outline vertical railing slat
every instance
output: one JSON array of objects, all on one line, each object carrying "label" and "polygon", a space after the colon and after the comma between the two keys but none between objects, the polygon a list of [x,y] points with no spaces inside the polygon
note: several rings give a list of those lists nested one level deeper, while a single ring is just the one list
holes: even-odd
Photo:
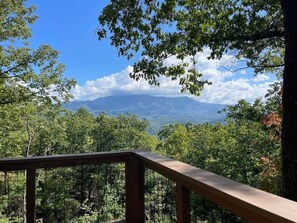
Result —
[{"label": "vertical railing slat", "polygon": [[180,223],[190,223],[191,219],[190,218],[190,193],[188,189],[177,183],[176,187],[177,193],[177,222]]},{"label": "vertical railing slat", "polygon": [[145,219],[144,208],[144,167],[138,158],[131,156],[125,164],[126,192],[126,222],[131,222],[143,223]]},{"label": "vertical railing slat", "polygon": [[34,169],[28,169],[26,172],[26,223],[35,223],[35,199],[36,193],[35,195],[36,185],[36,170]]}]

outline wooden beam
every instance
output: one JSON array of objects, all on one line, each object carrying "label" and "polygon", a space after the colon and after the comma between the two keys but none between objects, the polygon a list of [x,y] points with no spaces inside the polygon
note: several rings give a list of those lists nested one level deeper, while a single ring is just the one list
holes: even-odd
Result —
[{"label": "wooden beam", "polygon": [[35,201],[36,191],[35,193],[36,187],[36,170],[34,169],[28,169],[26,172],[26,223],[35,223]]},{"label": "wooden beam", "polygon": [[141,151],[133,151],[135,155],[142,160],[143,165],[157,172],[196,193],[210,200],[224,208],[249,221],[262,223],[269,222],[276,222],[289,223],[297,222],[297,202],[292,201],[263,191],[237,182],[218,175],[166,157],[149,152]]},{"label": "wooden beam", "polygon": [[132,155],[130,151],[118,152],[120,151],[114,152],[107,152],[87,153],[77,154],[57,155],[43,156],[23,158],[8,158],[0,159],[0,171],[10,171],[31,169],[48,168],[62,167],[82,165],[95,165],[105,163],[110,163],[125,162],[126,158]]},{"label": "wooden beam", "polygon": [[126,179],[126,222],[133,223],[131,222],[143,223],[145,219],[144,208],[144,167],[137,157],[133,156],[131,156],[126,163],[125,175]]},{"label": "wooden beam", "polygon": [[177,195],[177,222],[180,223],[189,223],[191,222],[190,213],[190,191],[186,188],[181,185],[182,184],[178,184],[176,185]]}]

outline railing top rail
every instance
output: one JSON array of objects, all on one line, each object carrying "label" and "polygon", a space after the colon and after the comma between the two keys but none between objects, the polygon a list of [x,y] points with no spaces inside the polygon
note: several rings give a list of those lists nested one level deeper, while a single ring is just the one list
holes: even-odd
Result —
[{"label": "railing top rail", "polygon": [[234,181],[215,174],[169,158],[149,152],[141,151],[133,151],[142,161],[144,165],[185,187],[199,194],[244,218],[252,222],[297,222],[297,202],[292,201],[263,191]]},{"label": "railing top rail", "polygon": [[128,162],[130,157],[134,156],[138,157],[143,164],[168,178],[216,203],[242,217],[252,222],[297,222],[297,203],[269,193],[259,190],[212,173],[166,157],[145,151],[124,151],[122,152],[102,152],[96,153],[74,154],[47,156],[24,158],[0,159],[0,171],[7,171],[46,168],[82,165],[88,165],[105,163]]},{"label": "railing top rail", "polygon": [[117,152],[112,151],[110,152],[102,152],[88,153],[76,154],[56,155],[44,156],[32,157],[10,158],[4,158],[0,159],[0,171],[10,171],[31,169],[48,168],[61,167],[83,165],[90,165],[95,164],[108,163],[125,162],[132,153],[129,151],[123,151]]}]

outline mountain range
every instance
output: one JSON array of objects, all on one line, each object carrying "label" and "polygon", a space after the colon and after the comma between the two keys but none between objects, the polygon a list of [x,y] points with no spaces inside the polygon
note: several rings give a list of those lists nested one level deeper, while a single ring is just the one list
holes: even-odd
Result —
[{"label": "mountain range", "polygon": [[216,113],[225,107],[225,105],[199,102],[188,97],[164,97],[144,95],[124,95],[122,96],[113,96],[101,97],[91,101],[75,101],[64,104],[64,108],[72,111],[76,111],[80,108],[84,108],[96,115],[104,112],[110,115],[115,116],[119,114],[134,114],[143,119],[147,119],[151,124],[150,133],[156,133],[165,125],[177,123],[186,123],[190,122],[195,124],[208,122],[212,123],[217,122],[223,122],[225,115]]}]

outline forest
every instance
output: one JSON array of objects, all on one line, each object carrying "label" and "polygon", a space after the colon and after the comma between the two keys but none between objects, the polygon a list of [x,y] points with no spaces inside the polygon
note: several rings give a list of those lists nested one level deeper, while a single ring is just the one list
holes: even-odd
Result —
[{"label": "forest", "polygon": [[[194,125],[190,123],[186,124],[177,124],[166,126],[155,136],[148,134],[149,121],[141,120],[136,115],[124,116],[108,116],[103,113],[97,116],[93,115],[83,108],[75,112],[67,111],[57,104],[49,105],[32,101],[13,104],[8,104],[0,106],[1,124],[1,130],[0,157],[25,157],[60,154],[69,154],[106,151],[119,151],[139,149],[144,149],[159,153],[257,188],[280,195],[280,142],[279,127],[281,120],[277,114],[279,107],[279,91],[268,96],[265,103],[258,100],[251,104],[243,100],[223,110],[227,117],[224,123]],[[37,218],[45,222],[103,222],[124,217],[124,166],[119,164],[109,165],[105,165],[39,170],[37,177]],[[166,179],[156,175],[151,171],[147,171],[146,180],[147,219],[151,222],[172,222],[171,216],[173,212],[167,211],[174,209],[175,201],[174,195],[169,196],[174,187]],[[0,179],[1,215],[0,222],[22,222],[24,211],[24,172],[2,172]],[[199,211],[191,217],[197,218],[197,222],[243,222],[230,214],[225,214],[217,219],[215,212],[221,213],[220,209],[202,198],[193,200],[194,206],[207,208],[207,213],[202,214],[203,210]],[[158,209],[155,205],[158,201],[162,204]]]},{"label": "forest", "polygon": [[[133,57],[132,52],[143,48],[143,59],[134,65],[134,73],[129,74],[135,79],[144,78],[151,84],[158,84],[157,78],[162,75],[175,79],[180,78],[181,91],[198,95],[205,85],[210,83],[199,78],[203,75],[192,68],[187,73],[184,66],[170,67],[162,67],[161,61],[174,53],[180,58],[200,52],[207,41],[212,51],[211,58],[220,58],[226,50],[239,50],[237,57],[244,57],[248,60],[247,65],[254,69],[256,73],[270,72],[276,74],[277,80],[270,88],[264,98],[256,100],[252,103],[242,100],[218,112],[226,114],[226,119],[223,123],[185,124],[174,124],[163,127],[156,135],[150,135],[148,131],[150,123],[133,115],[109,116],[105,114],[94,115],[83,108],[74,113],[63,108],[62,103],[71,99],[71,88],[76,84],[75,80],[63,77],[65,66],[58,62],[58,51],[47,45],[41,45],[37,49],[30,46],[31,27],[37,19],[34,6],[27,6],[23,0],[0,0],[0,158],[26,157],[108,151],[119,151],[143,149],[162,154],[248,185],[279,195],[283,195],[282,190],[295,180],[281,164],[290,164],[290,156],[282,156],[292,148],[291,138],[296,128],[292,125],[295,118],[294,112],[287,112],[291,101],[284,99],[284,94],[288,99],[288,81],[282,82],[289,75],[282,75],[284,67],[284,37],[281,6],[278,1],[270,1],[267,5],[251,1],[219,1],[219,5],[227,10],[221,13],[228,14],[234,29],[220,30],[217,26],[229,27],[221,19],[217,25],[215,17],[208,17],[209,24],[201,22],[202,35],[192,38],[198,26],[193,28],[190,15],[194,9],[200,12],[193,15],[197,21],[203,21],[209,12],[193,7],[194,1],[146,1],[143,7],[138,7],[138,1],[132,1],[131,5],[114,1],[104,9],[98,20],[102,27],[98,31],[98,39],[106,38],[106,26],[111,30],[111,39],[121,55],[129,58]],[[125,214],[124,183],[124,166],[120,164],[108,164],[38,170],[37,174],[36,217],[38,222],[104,222],[123,219]],[[175,222],[175,192],[174,185],[164,178],[147,170],[145,174],[145,190],[146,222]],[[13,222],[24,222],[25,210],[25,171],[0,172],[0,223]],[[191,196],[191,204],[197,208],[190,211],[194,222],[244,222],[244,221],[199,196]],[[169,23],[177,24],[177,30],[185,32],[161,33],[162,25]],[[241,30],[250,34],[250,39],[236,36]],[[295,194],[288,186],[285,194],[294,199]],[[292,134],[283,134],[284,126],[286,130],[292,128]],[[217,7],[210,8],[211,15],[216,15]],[[268,32],[263,34],[255,31],[257,27]],[[267,29],[266,24],[272,24],[273,30]],[[206,6],[212,5],[212,1],[205,1]],[[130,17],[140,18],[132,23]],[[135,6],[138,10],[125,10]],[[288,9],[289,5],[283,5],[284,9]],[[251,23],[244,22],[247,17]],[[291,17],[289,11],[286,18]],[[211,34],[214,29],[219,31]],[[185,13],[178,9],[184,9]],[[241,27],[235,25],[241,23]]]}]

